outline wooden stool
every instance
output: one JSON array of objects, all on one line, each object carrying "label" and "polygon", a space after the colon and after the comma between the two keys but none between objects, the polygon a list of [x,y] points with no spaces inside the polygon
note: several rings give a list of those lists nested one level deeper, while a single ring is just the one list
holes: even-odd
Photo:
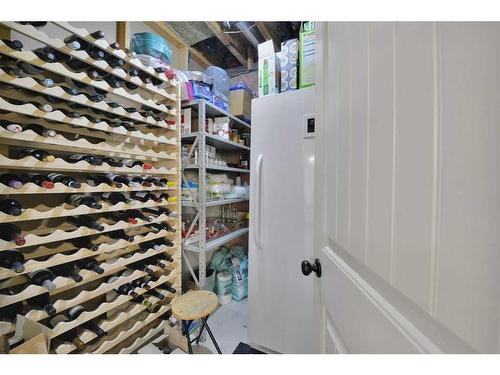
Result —
[{"label": "wooden stool", "polygon": [[[218,303],[218,298],[216,294],[210,291],[204,290],[198,290],[194,291],[190,291],[185,294],[176,297],[172,302],[172,314],[178,319],[182,321],[182,334],[186,337],[188,345],[189,353],[193,355],[192,342],[196,341],[198,343],[204,329],[206,329],[218,353],[222,354],[220,349],[207,323],[208,316],[216,310]],[[195,339],[191,340],[189,334],[189,328],[193,320],[198,320],[199,318],[202,322],[202,327],[199,334]]]}]

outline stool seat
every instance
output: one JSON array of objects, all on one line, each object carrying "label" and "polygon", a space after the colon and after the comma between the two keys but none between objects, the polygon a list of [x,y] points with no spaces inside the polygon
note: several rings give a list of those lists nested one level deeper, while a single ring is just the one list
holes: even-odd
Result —
[{"label": "stool seat", "polygon": [[218,305],[218,298],[216,294],[210,291],[204,290],[196,290],[194,291],[190,291],[182,295],[176,297],[171,303],[172,313],[177,319],[182,320],[189,321],[201,319],[207,317],[215,311]]}]

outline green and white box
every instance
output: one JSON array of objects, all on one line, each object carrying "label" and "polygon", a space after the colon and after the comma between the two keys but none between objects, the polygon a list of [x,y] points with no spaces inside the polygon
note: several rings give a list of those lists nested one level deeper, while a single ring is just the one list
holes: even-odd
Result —
[{"label": "green and white box", "polygon": [[272,39],[258,45],[258,77],[259,81],[258,88],[259,97],[278,93],[279,82],[277,78],[277,72],[279,71],[278,62],[274,49]]},{"label": "green and white box", "polygon": [[299,37],[299,88],[304,88],[314,86],[315,82],[315,37],[314,22],[306,22],[302,25]]}]

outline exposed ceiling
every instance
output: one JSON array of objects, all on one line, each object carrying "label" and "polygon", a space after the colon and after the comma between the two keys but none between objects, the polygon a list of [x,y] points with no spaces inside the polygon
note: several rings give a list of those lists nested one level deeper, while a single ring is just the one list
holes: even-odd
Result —
[{"label": "exposed ceiling", "polygon": [[252,69],[257,57],[257,44],[270,39],[274,42],[275,50],[279,51],[281,42],[298,36],[301,22],[252,22],[232,21],[218,22],[209,21],[205,22],[166,22],[167,27],[171,28],[184,43],[189,46],[192,54],[201,54],[205,61],[230,71],[247,70]]}]

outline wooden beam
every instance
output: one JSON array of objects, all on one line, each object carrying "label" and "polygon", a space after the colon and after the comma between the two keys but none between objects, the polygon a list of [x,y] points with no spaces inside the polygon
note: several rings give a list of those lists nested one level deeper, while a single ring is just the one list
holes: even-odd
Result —
[{"label": "wooden beam", "polygon": [[253,65],[253,49],[251,45],[248,45],[247,48],[247,69],[250,70],[252,69]]},{"label": "wooden beam", "polygon": [[130,23],[127,21],[117,21],[116,24],[116,40],[120,45],[122,49],[130,49]]},{"label": "wooden beam", "polygon": [[0,39],[11,39],[11,31],[10,29],[3,26],[0,26]]},{"label": "wooden beam", "polygon": [[189,60],[189,49],[185,46],[184,46],[179,49],[178,68],[179,69],[184,70],[188,70]]},{"label": "wooden beam", "polygon": [[170,27],[164,22],[150,22],[152,21],[144,23],[156,33],[166,39],[168,43],[180,50],[183,48],[187,48],[193,59],[196,62],[203,68],[213,65],[203,54],[190,46]]},{"label": "wooden beam", "polygon": [[275,51],[281,50],[280,49],[279,40],[276,40],[276,37],[273,37],[273,35],[265,23],[266,22],[255,22],[256,25],[258,29],[266,40],[272,40],[274,45]]},{"label": "wooden beam", "polygon": [[246,64],[245,47],[240,44],[237,40],[231,37],[223,31],[222,27],[216,22],[210,21],[212,22],[205,22],[210,29],[215,35],[226,47],[240,63],[241,65],[245,66]]}]

